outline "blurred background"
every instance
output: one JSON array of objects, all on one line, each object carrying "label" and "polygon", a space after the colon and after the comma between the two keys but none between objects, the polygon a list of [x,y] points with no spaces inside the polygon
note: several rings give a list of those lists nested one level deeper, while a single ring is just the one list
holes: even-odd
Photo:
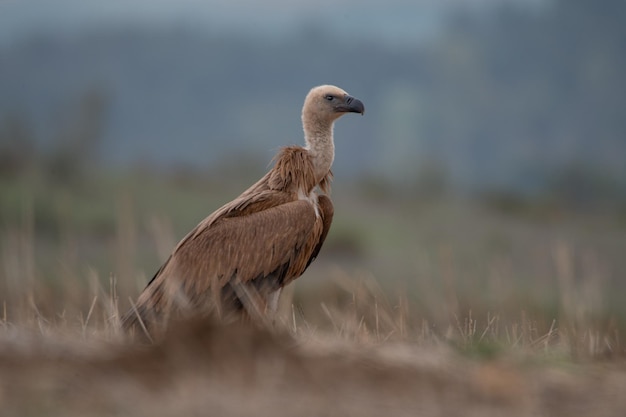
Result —
[{"label": "blurred background", "polygon": [[534,312],[540,334],[558,316],[625,324],[626,220],[626,3],[621,0],[405,0],[281,1],[111,0],[106,2],[70,0],[1,1],[0,5],[0,299],[11,312],[35,299],[40,308],[56,312],[69,308],[62,300],[74,300],[83,312],[92,300],[83,294],[115,281],[123,310],[156,270],[178,240],[201,219],[237,195],[265,172],[279,146],[303,143],[299,113],[305,95],[314,84],[337,84],[366,103],[365,117],[345,117],[336,125],[335,223],[320,258],[296,285],[294,299],[309,318],[329,296],[326,282],[371,281],[383,288],[391,307],[410,302],[413,317],[443,324],[472,310],[476,316],[489,311],[519,317],[520,311]]}]

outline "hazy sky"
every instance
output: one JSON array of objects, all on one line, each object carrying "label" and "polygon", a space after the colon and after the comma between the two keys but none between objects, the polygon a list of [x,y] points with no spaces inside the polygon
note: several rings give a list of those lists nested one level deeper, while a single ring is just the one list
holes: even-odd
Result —
[{"label": "hazy sky", "polygon": [[322,28],[326,24],[335,32],[350,34],[363,34],[393,41],[414,40],[432,33],[445,11],[456,6],[479,10],[501,3],[536,4],[546,0],[301,0],[234,0],[230,1],[206,0],[0,0],[0,43],[7,44],[33,35],[72,34],[87,30],[134,26],[188,27],[201,30],[261,33],[274,36],[289,33],[307,19],[315,19]]}]

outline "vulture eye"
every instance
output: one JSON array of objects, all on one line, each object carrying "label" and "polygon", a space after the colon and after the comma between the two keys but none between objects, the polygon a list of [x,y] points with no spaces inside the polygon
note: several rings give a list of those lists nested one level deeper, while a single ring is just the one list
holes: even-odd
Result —
[{"label": "vulture eye", "polygon": [[324,98],[329,101],[332,101],[335,97],[333,95],[327,94]]}]

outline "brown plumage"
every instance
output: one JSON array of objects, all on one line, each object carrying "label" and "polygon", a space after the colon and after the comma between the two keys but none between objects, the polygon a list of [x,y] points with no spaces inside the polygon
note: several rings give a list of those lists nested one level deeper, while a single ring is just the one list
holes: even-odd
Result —
[{"label": "brown plumage", "polygon": [[275,165],[270,171],[241,195],[206,218],[178,243],[170,256],[140,295],[137,301],[122,319],[124,328],[139,327],[149,333],[163,325],[172,314],[215,314],[221,318],[240,313],[257,318],[275,310],[282,287],[299,277],[317,256],[329,230],[333,215],[333,206],[328,194],[332,175],[330,170],[334,157],[333,126],[335,120],[347,112],[364,113],[363,104],[338,87],[325,85],[312,89],[306,97],[302,112],[302,118],[306,147],[293,146],[283,148],[275,158]]}]

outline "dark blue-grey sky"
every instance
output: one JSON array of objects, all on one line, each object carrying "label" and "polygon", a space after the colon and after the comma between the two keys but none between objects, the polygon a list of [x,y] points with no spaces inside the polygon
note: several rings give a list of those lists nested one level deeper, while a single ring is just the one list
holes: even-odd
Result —
[{"label": "dark blue-grey sky", "polygon": [[0,44],[6,45],[34,35],[75,34],[87,30],[140,26],[185,27],[191,29],[263,34],[269,36],[280,36],[288,34],[299,25],[313,17],[331,30],[341,34],[369,37],[392,42],[415,41],[433,34],[446,11],[461,7],[473,11],[481,11],[498,4],[513,3],[534,7],[543,4],[548,0],[318,0],[314,2],[306,0],[240,0],[228,1],[206,0],[1,0],[0,5]]}]

